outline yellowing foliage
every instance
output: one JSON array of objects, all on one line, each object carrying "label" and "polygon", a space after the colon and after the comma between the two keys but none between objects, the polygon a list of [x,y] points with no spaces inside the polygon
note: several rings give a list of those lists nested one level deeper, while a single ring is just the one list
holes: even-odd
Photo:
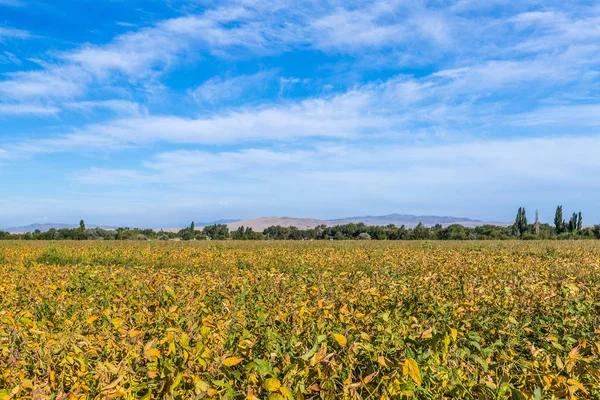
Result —
[{"label": "yellowing foliage", "polygon": [[223,361],[223,365],[227,366],[228,367],[234,366],[242,362],[244,358],[240,357],[228,357]]},{"label": "yellowing foliage", "polygon": [[334,337],[337,342],[340,346],[346,346],[347,342],[347,341],[346,337],[340,334],[333,334]]},{"label": "yellowing foliage", "polygon": [[328,242],[91,243],[0,242],[0,400],[25,398],[98,399],[282,398],[286,399],[319,398],[478,398],[484,399],[600,398],[600,243],[498,242],[451,243]]}]

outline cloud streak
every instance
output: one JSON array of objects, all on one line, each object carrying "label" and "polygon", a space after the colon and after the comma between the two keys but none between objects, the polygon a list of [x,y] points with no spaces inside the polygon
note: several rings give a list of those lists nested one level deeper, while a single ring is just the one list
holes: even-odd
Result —
[{"label": "cloud streak", "polygon": [[24,30],[17,29],[0,26],[0,40],[5,39],[26,39],[30,37],[31,37],[30,33]]},{"label": "cloud streak", "polygon": [[26,115],[55,115],[60,112],[60,108],[26,104],[6,104],[0,103],[0,115],[9,115],[13,116]]},{"label": "cloud streak", "polygon": [[262,71],[249,75],[242,75],[224,78],[218,77],[214,77],[206,81],[194,89],[188,92],[196,102],[213,104],[225,101],[230,101],[239,99],[243,95],[247,95],[251,92],[258,92],[265,91],[272,82],[276,74],[274,70]]}]

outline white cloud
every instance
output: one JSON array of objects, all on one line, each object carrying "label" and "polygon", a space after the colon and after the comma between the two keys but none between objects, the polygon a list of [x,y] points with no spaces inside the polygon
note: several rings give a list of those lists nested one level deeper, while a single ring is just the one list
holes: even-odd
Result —
[{"label": "white cloud", "polygon": [[59,152],[96,148],[110,149],[161,142],[184,144],[228,144],[249,141],[262,141],[266,140],[283,141],[309,137],[354,138],[364,134],[381,132],[391,128],[399,121],[393,116],[381,115],[370,110],[376,92],[355,90],[338,96],[311,99],[296,103],[234,110],[204,118],[185,118],[174,116],[165,116],[151,115],[117,119],[107,123],[90,125],[71,133],[44,139],[26,142],[15,145],[15,151],[25,155],[34,153]]},{"label": "white cloud", "polygon": [[90,77],[78,68],[74,66],[54,66],[43,70],[20,72],[16,72],[5,74],[11,79],[0,81],[0,97],[20,100],[27,99],[69,98],[83,93],[85,89],[85,84],[90,81]]},{"label": "white cloud", "polygon": [[143,165],[146,170],[126,170],[95,168],[75,173],[71,178],[84,183],[110,185],[130,185],[134,183],[140,183],[144,184],[153,183],[171,184],[175,182],[184,183],[204,174],[223,174],[234,173],[241,170],[261,171],[265,169],[278,168],[288,165],[295,165],[303,160],[312,159],[313,153],[306,151],[279,152],[263,149],[247,149],[237,152],[229,152],[213,153],[202,151],[192,151],[186,150],[160,153],[152,160],[145,161]]},{"label": "white cloud", "polygon": [[[540,87],[546,91],[574,84],[585,86],[588,81],[579,73],[578,62],[565,57],[553,60],[553,64],[546,60],[496,61],[437,72],[429,76],[418,78],[398,76],[383,82],[371,83],[356,87],[342,94],[311,98],[304,101],[225,109],[214,114],[197,118],[186,118],[174,115],[156,115],[140,112],[135,104],[122,101],[71,103],[70,107],[89,108],[106,107],[132,116],[86,126],[69,133],[42,140],[20,144],[18,153],[68,151],[88,146],[108,149],[162,142],[182,144],[238,144],[249,141],[287,141],[309,137],[348,139],[395,140],[406,138],[429,140],[455,133],[463,137],[470,135],[476,137],[484,133],[502,134],[502,127],[518,125],[525,126],[522,110],[516,113],[510,103],[504,100],[513,97],[538,99]],[[211,80],[197,89],[196,95],[208,101],[217,97],[238,95],[265,77],[260,75],[239,77],[228,80]],[[569,113],[556,113],[551,124],[562,118],[568,122]],[[593,126],[597,118],[590,112],[587,126]],[[537,125],[545,124],[544,119],[538,118]]]},{"label": "white cloud", "polygon": [[136,24],[122,21],[118,21],[115,23],[119,26],[130,28],[135,27],[138,25]]},{"label": "white cloud", "polygon": [[22,62],[12,53],[7,51],[3,51],[0,55],[0,64],[9,64],[22,65]]},{"label": "white cloud", "polygon": [[60,112],[60,108],[54,107],[45,106],[26,104],[12,104],[0,103],[0,115],[8,115],[12,116],[27,115],[54,115]]},{"label": "white cloud", "polygon": [[374,46],[389,45],[393,43],[403,41],[409,33],[409,27],[401,24],[378,25],[374,19],[376,16],[358,11],[351,11],[341,10],[338,12],[313,21],[311,26],[313,34],[320,36],[320,40],[316,41],[315,46],[321,48],[358,48],[366,46]]},{"label": "white cloud", "polygon": [[15,6],[15,7],[19,6],[23,6],[24,4],[22,1],[18,0],[0,0],[0,5],[11,6]]},{"label": "white cloud", "polygon": [[[229,29],[221,25],[231,20],[231,15],[242,17],[242,13],[233,9],[229,15],[226,9],[221,12],[208,12],[199,16],[177,18],[160,22],[156,26],[120,35],[107,45],[100,46],[86,45],[78,49],[56,54],[54,62],[45,65],[43,70],[33,71],[23,71],[6,75],[10,78],[0,82],[0,93],[9,98],[21,99],[34,97],[55,98],[72,98],[85,93],[90,84],[108,84],[120,74],[124,74],[130,84],[146,84],[150,77],[167,68],[186,52],[192,48],[204,48],[218,52],[228,47],[262,47],[264,42],[258,30],[247,26],[236,29]],[[24,36],[26,32],[4,28],[0,28],[0,35]]]},{"label": "white cloud", "polygon": [[[361,175],[368,176],[376,182],[386,182],[400,189],[404,184],[433,186],[476,185],[496,185],[500,182],[506,183],[515,182],[520,185],[530,180],[549,183],[568,182],[586,183],[600,171],[600,159],[595,156],[600,145],[600,135],[546,139],[538,138],[467,142],[463,143],[425,146],[393,144],[379,145],[344,145],[327,143],[298,150],[253,148],[215,153],[188,150],[159,153],[153,159],[145,161],[137,170],[93,169],[79,172],[75,178],[89,183],[122,184],[141,177],[147,183],[168,183],[193,185],[195,180],[222,173],[229,174],[231,178],[263,180],[264,175],[273,178],[277,175],[295,185],[296,181],[287,175],[310,177],[318,177],[329,185],[341,176],[346,176],[356,184],[368,183],[356,180]],[[113,179],[119,175],[124,179]]]},{"label": "white cloud", "polygon": [[[8,80],[1,82],[0,93],[11,98],[37,97],[54,98],[76,97],[85,93],[90,85],[110,85],[125,80],[126,84],[143,85],[188,57],[200,57],[204,53],[225,58],[233,58],[251,54],[258,55],[276,54],[295,48],[311,48],[355,53],[358,48],[388,48],[417,39],[445,45],[452,41],[452,28],[441,13],[433,13],[418,7],[407,7],[401,3],[383,1],[367,5],[360,3],[348,4],[349,10],[329,4],[321,5],[310,3],[282,3],[276,7],[260,2],[244,2],[207,11],[198,15],[190,15],[161,21],[154,25],[116,36],[112,41],[104,45],[87,44],[79,48],[49,55],[53,60],[40,71],[25,71],[8,76]],[[420,43],[407,51],[422,53],[425,47]],[[27,35],[25,31],[5,30],[12,35]]]},{"label": "white cloud", "polygon": [[0,41],[4,38],[19,39],[25,39],[31,37],[31,35],[28,31],[13,28],[9,28],[1,26],[0,27]]},{"label": "white cloud", "polygon": [[188,93],[197,101],[202,102],[213,103],[237,99],[244,94],[248,92],[256,93],[264,92],[269,85],[271,80],[275,77],[276,71],[270,70],[266,71],[261,71],[255,74],[249,75],[241,75],[228,78],[215,77],[208,80]]},{"label": "white cloud", "polygon": [[555,51],[573,46],[580,46],[585,44],[596,45],[600,37],[600,19],[599,10],[591,9],[581,15],[574,15],[565,11],[537,11],[520,13],[509,19],[515,26],[518,32],[535,29],[535,35],[528,35],[521,41],[515,45],[513,49],[523,52],[531,52],[536,53],[540,52]]},{"label": "white cloud", "polygon": [[315,17],[308,22],[308,26],[302,29],[303,37],[308,38],[307,43],[316,48],[325,50],[348,51],[352,52],[366,48],[391,48],[399,45],[412,46],[416,42],[426,41],[421,45],[426,46],[438,45],[447,46],[452,43],[452,25],[447,22],[448,16],[430,11],[414,3],[394,1],[377,1],[353,8],[338,8],[323,16]]},{"label": "white cloud", "polygon": [[[261,1],[235,1],[197,15],[190,15],[161,21],[156,24],[117,36],[106,45],[85,45],[79,48],[52,55],[54,60],[39,71],[25,71],[7,76],[7,80],[0,82],[0,94],[12,99],[35,98],[73,98],[85,94],[90,85],[111,86],[120,83],[144,86],[159,79],[161,74],[189,57],[201,58],[204,53],[226,58],[275,54],[298,48],[308,48],[347,53],[370,60],[361,64],[363,69],[372,64],[425,64],[440,57],[442,53],[451,52],[462,60],[466,55],[479,58],[476,63],[492,62],[489,57],[507,56],[499,43],[513,43],[516,51],[547,51],[558,44],[573,46],[590,45],[588,56],[598,50],[596,45],[600,32],[597,13],[580,18],[553,11],[524,12],[501,19],[481,18],[475,24],[456,12],[473,6],[472,2],[462,1],[436,11],[419,4],[401,1],[349,2],[342,7],[338,2],[281,2],[277,6]],[[524,29],[532,24],[543,31],[540,37],[511,35],[511,29]],[[547,55],[536,67],[551,68],[560,54]],[[204,89],[209,97],[212,86],[227,83],[216,78],[214,82],[208,81]],[[14,35],[27,36],[27,32],[1,28]],[[510,61],[497,61],[499,67],[510,66]],[[392,55],[378,53],[385,49],[395,51]],[[577,60],[581,61],[585,55],[579,54]]]},{"label": "white cloud", "polygon": [[138,103],[124,100],[101,100],[99,101],[83,101],[66,103],[65,107],[73,110],[77,110],[88,113],[98,109],[104,109],[112,111],[118,114],[129,115],[143,115],[147,114],[146,108]]},{"label": "white cloud", "polygon": [[566,105],[542,107],[533,111],[516,115],[510,119],[510,123],[517,125],[528,127],[542,126],[549,127],[557,127],[575,129],[579,130],[586,127],[600,128],[600,104],[586,104],[584,105]]}]

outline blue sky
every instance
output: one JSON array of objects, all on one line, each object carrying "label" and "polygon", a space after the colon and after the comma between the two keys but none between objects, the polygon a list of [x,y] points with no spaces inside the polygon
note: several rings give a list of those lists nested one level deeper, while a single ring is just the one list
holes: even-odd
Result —
[{"label": "blue sky", "polygon": [[566,212],[582,210],[586,224],[600,223],[600,5],[595,1],[511,1],[499,0],[375,1],[153,0],[92,0],[70,1],[0,0],[0,227],[39,222],[76,222],[82,217],[89,223],[154,227],[180,226],[195,221],[275,215],[323,218],[401,213],[466,216],[486,220],[512,220],[518,206],[525,206],[531,215],[537,207],[543,220],[551,221],[556,204],[563,204]]}]

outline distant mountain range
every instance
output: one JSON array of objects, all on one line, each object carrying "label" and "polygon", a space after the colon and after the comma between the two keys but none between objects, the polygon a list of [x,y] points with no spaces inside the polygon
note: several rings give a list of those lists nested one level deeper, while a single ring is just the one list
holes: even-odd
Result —
[{"label": "distant mountain range", "polygon": [[255,231],[261,231],[271,226],[296,227],[300,229],[310,229],[322,225],[330,225],[329,221],[326,221],[317,219],[301,218],[279,217],[264,217],[260,218],[243,220],[227,224],[230,230],[235,230],[242,226],[251,228]]},{"label": "distant mountain range", "polygon": [[414,227],[421,223],[426,226],[433,226],[437,224],[444,226],[455,224],[459,224],[467,227],[478,226],[487,224],[500,225],[506,225],[506,223],[492,222],[486,222],[462,217],[444,216],[439,216],[423,215],[419,216],[407,214],[392,214],[383,216],[373,216],[353,217],[327,221],[332,225],[354,223],[363,223],[367,225],[378,226],[383,226],[391,224],[398,226],[404,225],[407,227]]},{"label": "distant mountain range", "polygon": [[[227,224],[230,230],[235,230],[242,226],[251,228],[255,231],[262,231],[271,226],[296,227],[300,229],[310,229],[322,225],[333,226],[351,223],[361,223],[374,226],[384,226],[392,224],[399,227],[404,225],[408,228],[414,228],[420,223],[428,227],[439,224],[445,227],[454,224],[459,224],[469,228],[488,224],[500,226],[505,226],[509,224],[502,222],[489,222],[460,217],[444,216],[419,216],[407,214],[391,214],[383,216],[350,217],[341,219],[325,220],[306,218],[274,217],[265,217],[245,220],[223,219],[211,222],[198,222],[194,224],[199,228],[216,224]],[[22,233],[33,232],[38,229],[43,232],[53,229],[77,228],[79,225],[55,223],[45,223],[5,229],[0,230],[12,233]],[[116,229],[116,227],[107,226],[87,225],[88,228]],[[171,228],[162,230],[178,232],[181,228]]]},{"label": "distant mountain range", "polygon": [[310,229],[321,225],[332,226],[354,223],[362,223],[373,226],[384,226],[392,224],[399,227],[404,225],[408,228],[415,228],[420,222],[425,226],[429,227],[439,224],[445,227],[454,224],[458,224],[468,227],[474,227],[488,224],[500,226],[505,226],[509,224],[502,222],[492,222],[476,220],[462,217],[442,216],[420,216],[405,214],[392,214],[383,216],[374,216],[352,217],[340,219],[328,220],[311,219],[307,218],[273,217],[267,217],[237,221],[227,224],[230,230],[238,229],[240,226],[249,227],[256,231],[261,231],[270,226],[296,227],[300,229]]}]

